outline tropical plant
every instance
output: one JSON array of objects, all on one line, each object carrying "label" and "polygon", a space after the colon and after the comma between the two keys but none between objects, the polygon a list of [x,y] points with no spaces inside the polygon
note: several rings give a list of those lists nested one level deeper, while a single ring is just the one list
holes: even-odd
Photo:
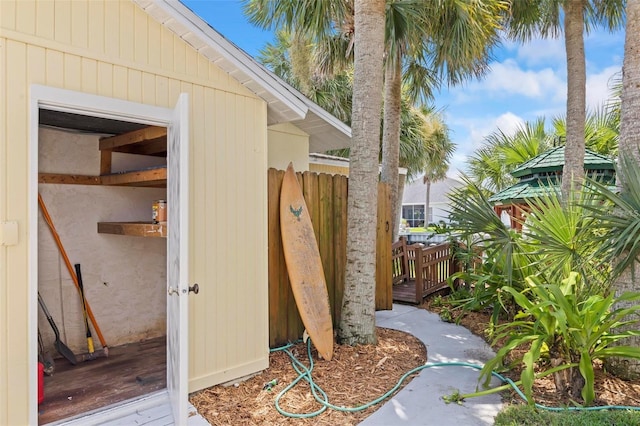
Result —
[{"label": "tropical plant", "polygon": [[[486,363],[480,373],[487,385],[491,377],[491,372],[501,367],[507,355],[512,354],[514,349],[523,347],[527,349],[523,356],[514,362],[522,363],[521,381],[529,404],[534,404],[532,393],[536,367],[540,362],[544,352],[548,352],[552,368],[547,373],[554,373],[556,388],[561,392],[570,392],[573,398],[582,397],[586,405],[591,405],[595,398],[593,361],[606,359],[613,356],[640,359],[640,348],[628,346],[612,346],[626,337],[640,335],[640,331],[616,332],[617,327],[636,324],[638,320],[624,320],[628,315],[640,313],[640,293],[626,293],[618,297],[612,295],[590,294],[579,289],[583,284],[580,274],[572,272],[558,284],[545,282],[536,277],[526,277],[526,290],[520,291],[508,286],[503,287],[503,291],[510,293],[522,311],[516,315],[514,321],[500,325],[496,329],[495,341],[504,340],[504,344],[495,357]],[[614,305],[620,302],[630,302],[631,307],[615,309]],[[569,370],[569,375],[562,373]]]},{"label": "tropical plant", "polygon": [[514,184],[515,180],[510,174],[516,167],[551,148],[554,142],[554,136],[545,129],[545,118],[540,118],[533,122],[526,122],[518,127],[514,133],[508,134],[502,130],[498,129],[485,138],[485,145],[468,160],[469,170],[469,175],[474,182],[491,193],[498,192]]},{"label": "tropical plant", "polygon": [[[608,156],[612,158],[616,157],[618,152],[619,132],[619,122],[620,118],[614,103],[607,103],[594,110],[587,112],[585,126],[585,147],[597,153]],[[553,119],[553,137],[564,141],[566,138],[566,120],[564,116],[558,116]]]},{"label": "tropical plant", "polygon": [[[637,289],[638,260],[640,255],[640,169],[635,161],[631,157],[620,156],[617,171],[619,176],[624,176],[620,192],[598,182],[590,182],[588,187],[595,195],[602,198],[603,202],[598,206],[589,207],[592,216],[602,230],[604,236],[594,256],[604,263],[613,265],[612,278],[612,289],[617,292],[628,291]],[[608,368],[616,374],[629,379],[636,378],[640,375],[640,369],[634,367],[634,363],[623,360],[612,359],[607,362]]]},{"label": "tropical plant", "polygon": [[461,180],[467,185],[455,189],[449,194],[450,202],[450,226],[457,237],[466,242],[464,250],[460,248],[456,256],[465,259],[468,265],[477,265],[477,256],[482,256],[479,268],[467,268],[451,277],[452,280],[461,280],[472,288],[471,297],[459,302],[464,309],[476,310],[491,307],[493,324],[497,323],[498,316],[504,312],[513,315],[514,311],[511,297],[500,290],[504,285],[522,289],[524,277],[535,272],[530,267],[530,261],[521,243],[523,239],[519,233],[507,227],[498,217],[481,189],[464,175]]},{"label": "tropical plant", "polygon": [[516,291],[522,290],[525,276],[535,275],[549,282],[556,282],[575,270],[590,287],[579,288],[590,293],[607,293],[610,280],[609,253],[600,253],[603,237],[607,232],[600,220],[594,217],[592,212],[602,210],[602,196],[587,189],[577,189],[571,194],[572,202],[565,204],[561,203],[559,191],[550,186],[548,191],[529,201],[524,209],[524,216],[520,221],[523,230],[519,233],[503,224],[478,186],[467,181],[467,186],[456,190],[451,195],[451,226],[453,230],[467,240],[473,237],[469,252],[483,252],[483,258],[479,267],[464,270],[453,277],[474,285],[471,299],[465,301],[464,309],[493,308],[493,323],[502,311],[513,314],[515,307],[510,296],[500,290],[505,286],[513,287]]},{"label": "tropical plant", "polygon": [[585,290],[590,294],[607,293],[610,281],[610,269],[605,257],[596,255],[602,246],[602,238],[605,233],[599,222],[592,217],[591,212],[602,208],[602,197],[594,194],[586,188],[572,190],[570,202],[565,204],[561,202],[559,193],[552,185],[548,185],[549,190],[536,198],[528,201],[528,212],[525,217],[522,233],[524,246],[533,269],[548,282],[557,282],[574,270],[579,273],[583,283],[588,283],[589,287],[581,286],[575,289],[580,291]]}]

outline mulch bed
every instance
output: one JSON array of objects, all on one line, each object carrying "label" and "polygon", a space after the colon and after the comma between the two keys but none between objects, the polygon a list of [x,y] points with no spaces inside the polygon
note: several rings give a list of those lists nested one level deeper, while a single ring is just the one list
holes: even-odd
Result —
[{"label": "mulch bed", "polygon": [[[315,383],[325,391],[331,404],[342,407],[357,407],[375,399],[388,392],[407,371],[426,363],[426,347],[417,339],[408,333],[378,327],[377,331],[378,345],[362,345],[354,347],[342,345],[336,345],[332,361],[318,360],[317,352],[313,350],[314,367],[312,375]],[[192,394],[190,401],[211,425],[279,425],[307,423],[317,425],[356,425],[380,407],[381,403],[361,411],[350,413],[328,409],[317,416],[305,419],[286,417],[277,411],[274,404],[276,396],[297,377],[288,355],[280,351],[270,354],[269,368],[258,375],[246,381],[228,386],[217,386]],[[291,413],[309,413],[319,410],[322,406],[316,402],[307,383],[301,382],[280,399],[280,408]],[[307,347],[301,342],[290,349],[297,359],[308,366]],[[270,389],[264,389],[266,384],[277,379],[277,384]],[[403,382],[402,387],[411,381],[414,375]]]},{"label": "mulch bed", "polygon": [[[353,347],[336,345],[333,361],[318,360],[317,351],[311,351],[314,361],[313,380],[327,393],[330,403],[337,406],[356,407],[373,400],[390,390],[407,371],[424,364],[427,360],[426,349],[422,343],[410,334],[390,329],[377,328],[378,344]],[[270,353],[270,363],[268,369],[248,380],[228,386],[215,386],[191,395],[190,401],[211,425],[279,425],[294,424],[335,425],[356,425],[383,405],[379,404],[364,410],[351,413],[328,409],[315,417],[303,419],[286,417],[277,411],[274,404],[277,395],[297,377],[289,357],[283,352]],[[613,405],[640,406],[640,380],[625,381],[609,374],[598,364],[595,369],[597,405]],[[280,407],[289,413],[310,413],[320,409],[321,405],[316,402],[307,383],[302,381],[280,400]],[[535,401],[546,406],[563,407],[575,405],[573,401],[558,395],[551,377],[536,380],[534,391]],[[463,314],[453,309],[453,320],[473,333],[486,339],[487,326],[490,316],[488,312],[471,312]],[[290,349],[301,362],[308,365],[306,344],[299,343]],[[501,393],[506,404],[524,403],[514,391]],[[437,313],[442,309],[433,305],[430,299],[418,307]],[[519,370],[503,374],[515,380],[519,380]],[[265,384],[276,379],[278,383],[269,389],[265,389]],[[411,381],[413,375],[403,382],[402,387]]]}]

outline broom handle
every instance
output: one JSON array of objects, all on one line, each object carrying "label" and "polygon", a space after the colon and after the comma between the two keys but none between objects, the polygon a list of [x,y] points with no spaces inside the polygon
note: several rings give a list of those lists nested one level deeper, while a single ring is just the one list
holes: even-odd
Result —
[{"label": "broom handle", "polygon": [[[72,279],[79,293],[80,289],[77,277],[60,239],[60,238],[56,230],[42,198],[40,194],[38,194],[38,201],[42,211],[43,216],[48,225],[55,240]],[[88,301],[86,301],[86,310],[100,341],[103,348],[107,348],[106,342],[94,316]]]}]

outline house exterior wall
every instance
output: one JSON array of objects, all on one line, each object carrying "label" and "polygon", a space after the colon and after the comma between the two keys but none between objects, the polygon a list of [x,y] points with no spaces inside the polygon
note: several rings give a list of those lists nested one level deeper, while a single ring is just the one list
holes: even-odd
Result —
[{"label": "house exterior wall", "polygon": [[190,101],[190,280],[200,285],[200,295],[190,297],[189,358],[189,388],[193,391],[266,368],[268,360],[266,168],[267,158],[266,104],[129,1],[38,1],[2,0],[0,17],[0,221],[18,221],[19,237],[17,244],[0,247],[0,408],[0,424],[28,424],[30,379],[36,373],[28,371],[29,357],[35,357],[27,341],[31,309],[28,290],[29,275],[28,212],[29,138],[29,86],[38,84],[173,109],[180,93],[188,92]]},{"label": "house exterior wall", "polygon": [[268,164],[270,168],[274,168],[285,171],[290,161],[293,161],[293,166],[296,171],[305,171],[309,170],[309,136],[292,124],[286,123],[274,125],[268,127]]},{"label": "house exterior wall", "polygon": [[334,175],[342,175],[349,176],[349,167],[344,167],[332,165],[316,163],[310,163],[309,170],[316,173],[324,173]]}]

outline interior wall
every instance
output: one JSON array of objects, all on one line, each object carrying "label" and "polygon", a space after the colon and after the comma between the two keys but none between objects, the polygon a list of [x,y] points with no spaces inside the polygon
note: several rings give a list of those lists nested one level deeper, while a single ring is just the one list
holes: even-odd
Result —
[{"label": "interior wall", "polygon": [[[166,330],[166,239],[97,234],[97,221],[150,221],[152,200],[166,199],[166,190],[153,188],[112,187],[96,185],[40,184],[39,189],[72,265],[81,264],[85,294],[108,345],[113,346],[164,335]],[[64,341],[75,353],[87,352],[81,300],[46,222],[39,214],[38,275],[39,290],[61,333]],[[89,135],[43,128],[39,132],[39,172],[92,175],[99,174],[100,154],[98,147],[99,135]],[[164,162],[165,158],[153,158],[123,154],[119,156],[114,155],[114,169],[141,168]],[[51,353],[57,355],[53,347],[54,333],[40,309],[38,326]],[[93,335],[97,348],[99,342],[95,330]]]}]

